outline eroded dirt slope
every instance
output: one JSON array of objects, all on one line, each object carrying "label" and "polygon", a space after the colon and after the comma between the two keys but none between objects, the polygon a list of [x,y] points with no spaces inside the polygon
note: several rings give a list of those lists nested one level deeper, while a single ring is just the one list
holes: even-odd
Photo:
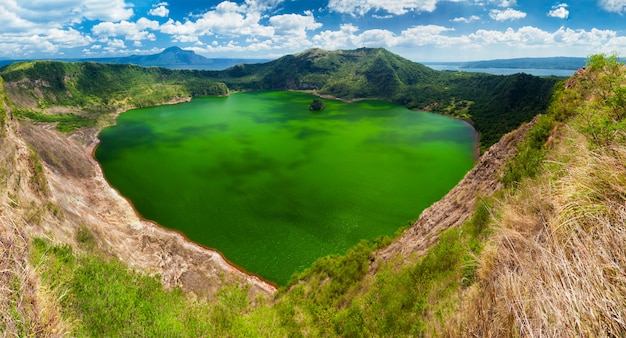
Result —
[{"label": "eroded dirt slope", "polygon": [[170,231],[140,218],[127,200],[120,196],[106,181],[98,164],[91,155],[97,141],[95,128],[71,135],[61,134],[48,124],[35,124],[23,121],[10,121],[10,127],[2,141],[5,146],[1,154],[6,165],[2,169],[7,181],[7,191],[1,214],[21,222],[30,235],[50,237],[54,242],[67,243],[76,246],[76,232],[84,226],[95,235],[100,248],[114,255],[131,266],[147,272],[160,274],[165,287],[179,286],[200,296],[210,296],[226,283],[240,283],[249,284],[251,294],[274,294],[275,287],[259,278],[245,274],[230,264],[218,253],[190,242],[177,232]]}]

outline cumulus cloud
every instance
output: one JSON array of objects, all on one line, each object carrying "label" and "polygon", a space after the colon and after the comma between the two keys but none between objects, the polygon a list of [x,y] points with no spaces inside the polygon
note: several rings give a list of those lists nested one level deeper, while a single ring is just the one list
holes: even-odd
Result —
[{"label": "cumulus cloud", "polygon": [[506,8],[516,6],[518,1],[514,0],[474,0],[474,4],[481,6],[494,5],[494,6]]},{"label": "cumulus cloud", "polygon": [[605,10],[609,12],[622,13],[626,12],[626,0],[599,0],[599,6]]},{"label": "cumulus cloud", "polygon": [[102,37],[118,37],[123,36],[128,40],[136,41],[147,40],[156,40],[155,34],[147,30],[157,30],[160,24],[156,21],[149,20],[145,18],[141,18],[135,22],[123,21],[118,23],[106,22],[99,23],[92,28],[92,32],[95,36]]},{"label": "cumulus cloud", "polygon": [[332,11],[340,13],[349,14],[356,16],[362,16],[371,11],[385,11],[391,14],[397,15],[401,15],[411,11],[418,12],[432,12],[436,9],[436,5],[441,0],[395,0],[391,1],[387,0],[330,0],[327,7]]},{"label": "cumulus cloud", "polygon": [[568,8],[567,10],[568,5],[564,3],[552,7],[554,8],[548,12],[548,16],[551,17],[563,19],[567,19],[569,15],[569,13]]},{"label": "cumulus cloud", "polygon": [[13,55],[23,57],[36,52],[57,53],[63,48],[70,48],[86,46],[94,42],[93,39],[72,28],[64,29],[53,28],[44,30],[37,34],[4,34],[0,35],[0,49],[8,52],[7,55]]},{"label": "cumulus cloud", "polygon": [[0,6],[0,33],[19,30],[62,28],[69,25],[80,23],[87,20],[114,21],[127,20],[134,14],[131,6],[123,0],[68,0],[62,1],[48,0],[28,1],[4,0]]},{"label": "cumulus cloud", "polygon": [[257,36],[272,37],[275,31],[273,27],[259,24],[264,13],[255,10],[258,8],[265,7],[278,3],[278,1],[266,1],[262,4],[251,0],[241,5],[229,1],[225,1],[219,4],[213,9],[193,18],[187,20],[183,22],[177,21],[170,19],[158,28],[163,33],[172,35],[174,41],[185,42],[198,42],[200,37],[205,36],[214,36],[216,35],[228,37],[244,36]]},{"label": "cumulus cloud", "polygon": [[493,19],[497,21],[515,20],[524,18],[527,14],[524,12],[512,9],[513,8],[508,8],[505,10],[501,10],[495,9],[490,11],[489,16]]},{"label": "cumulus cloud", "polygon": [[289,14],[273,16],[268,20],[273,27],[276,34],[287,34],[302,37],[306,37],[306,30],[314,30],[321,27],[322,25],[316,21],[311,12],[307,12],[307,15]]},{"label": "cumulus cloud", "polygon": [[162,2],[153,6],[153,8],[149,10],[148,15],[156,16],[161,17],[168,17],[169,13],[169,9],[166,6],[170,5],[166,2]]},{"label": "cumulus cloud", "polygon": [[441,46],[449,46],[467,39],[463,37],[460,38],[447,36],[443,33],[455,31],[454,29],[437,25],[420,25],[411,27],[397,34],[391,31],[383,29],[373,29],[362,31],[357,27],[351,24],[341,25],[340,31],[324,31],[315,36],[312,40],[317,46],[327,49],[350,48],[367,46],[374,47],[383,47],[387,48],[402,47]]},{"label": "cumulus cloud", "polygon": [[315,44],[326,49],[350,48],[355,46],[355,41],[357,38],[355,34],[359,31],[358,27],[352,24],[342,24],[338,30],[326,30],[321,32],[313,37],[312,40]]},{"label": "cumulus cloud", "polygon": [[473,15],[469,17],[458,17],[451,20],[450,21],[454,22],[458,22],[469,23],[474,22],[480,20],[480,17],[475,15]]},{"label": "cumulus cloud", "polygon": [[496,1],[492,1],[492,2],[501,7],[506,7],[504,8],[511,7],[517,5],[517,4],[516,0],[494,0]]}]

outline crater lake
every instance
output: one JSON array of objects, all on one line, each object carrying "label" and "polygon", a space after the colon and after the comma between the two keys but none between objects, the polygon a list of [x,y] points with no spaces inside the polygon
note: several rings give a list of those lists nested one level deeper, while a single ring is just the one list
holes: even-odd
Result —
[{"label": "crater lake", "polygon": [[383,101],[368,100],[349,103],[324,98],[325,110],[313,112],[308,109],[315,96],[307,93],[282,91],[232,93],[229,97],[197,98],[185,103],[130,110],[119,115],[116,125],[102,129],[95,155],[111,185],[130,200],[140,215],[165,227],[179,231],[192,241],[217,250],[229,261],[249,272],[280,285],[285,285],[293,273],[307,268],[317,259],[330,254],[342,254],[363,239],[371,240],[384,235],[391,235],[417,218],[421,211],[445,195],[474,166],[476,132],[467,123],[435,114],[409,110],[402,106]]}]

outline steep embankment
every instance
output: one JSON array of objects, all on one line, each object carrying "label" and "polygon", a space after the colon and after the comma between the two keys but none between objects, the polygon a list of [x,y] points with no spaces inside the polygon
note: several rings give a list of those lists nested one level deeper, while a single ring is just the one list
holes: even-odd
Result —
[{"label": "steep embankment", "polygon": [[[0,240],[1,244],[0,265],[0,312],[2,316],[0,332],[22,334],[59,334],[71,327],[59,313],[57,294],[40,284],[40,267],[29,260],[32,238],[44,238],[58,244],[69,244],[79,253],[86,250],[124,261],[130,266],[151,274],[158,274],[166,288],[178,287],[201,296],[212,296],[225,285],[246,285],[251,297],[273,294],[275,287],[230,265],[220,254],[189,242],[181,235],[140,219],[128,202],[109,186],[91,152],[96,143],[97,128],[85,127],[71,134],[61,134],[55,127],[56,123],[16,120],[22,113],[43,104],[62,101],[100,99],[96,94],[90,95],[67,86],[72,80],[66,73],[56,74],[50,73],[47,80],[30,81],[28,76],[7,84],[8,94],[0,87],[0,177],[2,181],[0,200]],[[61,114],[50,115],[53,119],[62,116],[82,116],[78,105],[55,106],[65,108]],[[164,98],[179,100],[180,93],[164,85],[161,92]],[[133,106],[127,102],[110,100],[110,107],[113,111]],[[92,113],[107,118],[107,110]],[[84,246],[82,242],[86,236],[93,245]],[[56,77],[64,78],[62,84],[53,82]],[[45,74],[43,70],[34,68],[37,73]]]},{"label": "steep embankment", "polygon": [[504,138],[484,154],[474,170],[444,198],[422,213],[419,220],[393,243],[362,243],[343,256],[331,257],[319,261],[281,296],[273,307],[279,313],[298,314],[292,319],[281,317],[291,333],[318,336],[549,336],[562,337],[585,336],[623,336],[626,332],[626,260],[624,224],[626,220],[626,144],[625,118],[626,68],[613,58],[591,57],[589,67],[559,86],[549,113]]},{"label": "steep embankment", "polygon": [[538,77],[520,73],[508,76],[501,76],[482,73],[440,72],[403,58],[382,48],[362,48],[354,50],[327,51],[314,49],[293,55],[288,55],[268,63],[249,65],[242,64],[220,72],[212,72],[209,78],[226,83],[229,88],[248,90],[270,89],[311,90],[322,95],[350,100],[362,98],[375,98],[392,101],[411,109],[431,111],[457,117],[471,122],[479,132],[481,149],[485,150],[499,140],[501,136],[513,130],[523,123],[529,121],[536,115],[545,111],[549,102],[554,85],[559,79]]},{"label": "steep embankment", "polygon": [[492,208],[494,231],[477,262],[476,283],[469,289],[459,305],[461,309],[449,326],[458,327],[458,331],[475,335],[520,336],[625,336],[626,328],[626,233],[626,131],[624,127],[625,109],[626,68],[613,57],[596,56],[591,57],[587,68],[578,72],[560,88],[552,103],[551,114],[542,123],[549,132],[527,145],[509,167],[509,177],[518,177]]},{"label": "steep embankment", "polygon": [[[183,237],[139,219],[127,202],[108,185],[91,154],[98,128],[112,121],[115,113],[128,108],[184,99],[213,90],[224,91],[224,84],[214,83],[215,73],[180,72],[123,65],[66,64],[39,62],[14,65],[6,71],[8,97],[4,97],[0,150],[3,185],[0,231],[3,248],[1,282],[9,287],[2,288],[3,332],[26,334],[129,335],[154,334],[232,336],[264,335],[269,336],[393,336],[446,333],[455,330],[446,326],[470,299],[472,289],[482,290],[484,268],[473,258],[481,255],[484,240],[489,234],[489,216],[497,202],[487,197],[503,188],[501,169],[510,166],[509,158],[520,151],[517,146],[527,131],[536,129],[532,122],[491,148],[457,188],[422,214],[417,223],[395,242],[384,239],[358,245],[343,256],[323,257],[269,303],[253,295],[273,293],[273,287],[233,269],[214,253],[185,241]],[[522,120],[529,119],[546,105],[551,83],[523,75],[505,77],[458,75],[458,79],[438,78],[439,83],[412,82],[412,70],[429,72],[417,66],[401,69],[402,62],[380,50],[356,50],[342,56],[314,51],[283,60],[271,66],[293,70],[281,62],[295,62],[305,56],[314,66],[324,62],[364,81],[377,81],[376,70],[388,70],[408,100],[421,99],[431,94],[433,107],[474,115],[470,107],[481,106],[449,88],[465,88],[484,107],[495,107],[488,113],[498,115],[497,100],[486,98],[493,93],[507,104],[506,112],[525,111]],[[161,283],[168,287],[179,286],[198,295],[212,295],[210,303],[196,302],[163,291],[116,264],[116,257],[144,272],[160,273]],[[238,83],[260,83],[253,73],[241,76]],[[316,77],[306,69],[297,84],[310,83]],[[533,92],[540,93],[527,110],[521,102]],[[462,316],[453,327],[472,329]],[[342,78],[339,73],[325,79],[329,86]],[[345,55],[360,61],[347,67]],[[221,74],[243,70],[235,68]],[[231,82],[231,74],[222,79]]]}]

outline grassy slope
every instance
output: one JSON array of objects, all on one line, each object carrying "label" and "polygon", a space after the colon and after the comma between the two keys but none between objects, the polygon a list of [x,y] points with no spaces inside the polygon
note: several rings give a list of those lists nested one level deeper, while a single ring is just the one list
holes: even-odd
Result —
[{"label": "grassy slope", "polygon": [[[534,152],[534,156],[521,155],[509,168],[509,177],[516,177],[493,208],[495,230],[479,258],[475,284],[470,288],[459,306],[463,309],[449,323],[451,335],[464,334],[507,336],[623,336],[626,332],[626,258],[624,225],[626,220],[626,155],[623,95],[626,86],[624,66],[616,62],[615,57],[594,56],[590,60],[587,71],[573,76],[554,98],[550,116],[544,118],[544,126],[555,125],[544,138],[529,142],[521,150],[521,154]],[[536,156],[546,160],[536,161]]]},{"label": "grassy slope", "polygon": [[[505,181],[508,186],[495,197],[483,200],[471,219],[460,228],[447,230],[423,258],[406,266],[400,258],[380,267],[375,275],[366,277],[372,250],[387,242],[361,243],[345,255],[323,258],[271,302],[246,300],[242,290],[226,289],[217,301],[210,304],[188,300],[176,290],[166,292],[148,278],[123,269],[119,263],[93,254],[77,253],[36,240],[34,258],[52,260],[47,269],[59,269],[60,273],[42,272],[44,283],[53,283],[70,301],[59,302],[68,321],[75,323],[75,332],[90,335],[127,333],[172,332],[189,335],[316,336],[355,336],[464,335],[469,334],[510,336],[543,334],[561,336],[599,335],[621,335],[625,334],[626,260],[623,225],[626,218],[626,142],[619,105],[611,105],[622,85],[605,66],[594,65],[588,73],[569,81],[575,85],[556,94],[550,115],[542,117],[519,148],[519,156],[509,164]],[[119,316],[98,315],[102,301]],[[62,274],[68,274],[59,282],[53,280]],[[153,316],[156,308],[165,315]],[[606,87],[596,86],[604,80]],[[129,308],[142,310],[129,313]]]},{"label": "grassy slope", "polygon": [[299,54],[289,55],[264,64],[240,65],[221,72],[211,72],[210,77],[227,84],[232,89],[314,89],[319,93],[347,99],[362,98],[375,98],[389,100],[412,109],[427,110],[449,115],[471,121],[481,134],[481,146],[484,151],[506,133],[518,127],[521,123],[530,121],[534,116],[546,110],[556,78],[541,78],[525,74],[506,76],[474,73],[452,72],[440,72],[408,60],[382,49],[361,48],[356,50],[338,51],[309,50]]},{"label": "grassy slope", "polygon": [[[623,70],[607,59],[592,59],[591,71],[570,80],[570,89],[557,91],[549,116],[542,117],[510,164],[504,179],[508,187],[495,198],[483,199],[471,220],[460,228],[448,230],[423,258],[407,265],[400,258],[380,267],[374,277],[367,274],[372,251],[389,241],[384,239],[358,245],[345,255],[323,258],[273,300],[247,300],[245,291],[231,287],[223,290],[216,301],[208,303],[187,297],[178,290],[164,291],[154,278],[127,269],[124,264],[92,248],[88,230],[78,239],[84,248],[73,249],[36,238],[32,243],[30,263],[36,267],[44,289],[51,294],[47,299],[62,319],[55,319],[77,335],[146,335],[165,332],[178,335],[243,336],[353,336],[464,335],[469,332],[479,335],[513,335],[544,334],[568,336],[591,335],[623,335],[625,331],[626,253],[620,244],[624,242],[626,168],[622,106]],[[2,320],[14,326],[0,326],[3,332],[44,334],[49,327],[29,324],[28,318],[36,318],[26,301],[6,304],[14,313]],[[18,296],[31,282],[15,283],[10,294]]]},{"label": "grassy slope", "polygon": [[[484,151],[502,136],[546,109],[556,78],[541,78],[524,74],[505,76],[483,74],[438,72],[382,49],[361,48],[354,50],[328,52],[317,49],[283,57],[265,64],[239,65],[223,71],[203,71],[171,70],[153,67],[145,68],[131,65],[84,63],[68,63],[41,61],[19,63],[7,66],[0,73],[8,85],[9,96],[13,99],[17,115],[42,122],[58,122],[58,130],[71,131],[77,128],[93,126],[103,113],[159,104],[168,101],[205,95],[225,95],[229,88],[236,90],[266,90],[307,89],[345,99],[374,98],[392,101],[412,109],[428,110],[465,119],[472,122],[481,135],[481,146]],[[70,113],[49,115],[47,110],[59,106],[70,108]]]},{"label": "grassy slope", "polygon": [[[158,105],[167,102],[205,95],[225,95],[229,92],[225,85],[205,78],[201,72],[194,71],[172,70],[154,67],[148,68],[131,65],[87,63],[69,63],[46,61],[33,61],[13,64],[3,68],[0,74],[7,85],[5,86],[16,116],[42,122],[57,122],[57,129],[64,132],[72,131],[78,128],[95,126],[100,119],[106,119],[109,113],[116,112],[132,108]],[[67,113],[49,113],[59,107]]]}]

